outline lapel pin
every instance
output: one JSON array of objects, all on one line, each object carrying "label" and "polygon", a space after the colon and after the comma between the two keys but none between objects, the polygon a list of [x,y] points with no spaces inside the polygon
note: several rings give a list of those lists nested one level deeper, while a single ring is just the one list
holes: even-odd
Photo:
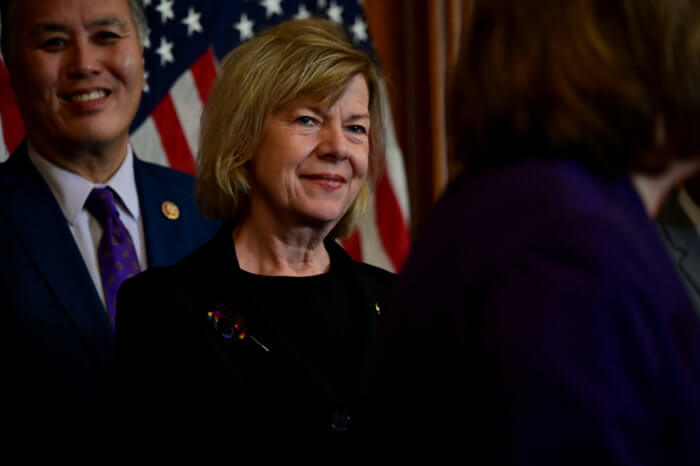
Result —
[{"label": "lapel pin", "polygon": [[381,311],[380,307],[378,303],[375,303],[375,308],[377,315],[381,315]]},{"label": "lapel pin", "polygon": [[248,338],[265,352],[270,352],[269,348],[247,332],[247,328],[243,316],[239,314],[233,316],[225,305],[218,303],[213,311],[207,313],[208,320],[213,324],[216,331],[224,338],[228,340],[236,339],[242,341]]},{"label": "lapel pin", "polygon": [[171,201],[164,201],[161,206],[162,213],[166,218],[171,220],[175,220],[179,218],[180,212],[179,208],[176,204]]}]

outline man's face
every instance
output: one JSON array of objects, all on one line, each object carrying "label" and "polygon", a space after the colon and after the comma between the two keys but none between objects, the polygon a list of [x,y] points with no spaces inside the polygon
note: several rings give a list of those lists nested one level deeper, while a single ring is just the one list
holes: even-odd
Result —
[{"label": "man's face", "polygon": [[8,57],[13,86],[29,137],[41,153],[43,147],[50,147],[59,154],[68,154],[76,150],[98,150],[122,145],[126,147],[129,127],[136,113],[144,83],[144,69],[143,52],[126,0],[18,0],[16,4],[14,48],[12,56]]}]

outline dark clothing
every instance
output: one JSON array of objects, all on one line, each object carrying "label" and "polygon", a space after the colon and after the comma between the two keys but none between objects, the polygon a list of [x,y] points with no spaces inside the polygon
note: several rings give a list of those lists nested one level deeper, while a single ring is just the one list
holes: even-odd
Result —
[{"label": "dark clothing", "polygon": [[[196,457],[201,461],[230,458],[243,458],[260,462],[281,459],[339,461],[351,454],[353,444],[367,427],[369,379],[378,314],[392,282],[393,274],[368,265],[353,262],[335,241],[325,243],[331,259],[331,272],[320,276],[302,278],[253,276],[240,270],[234,252],[230,226],[225,226],[210,242],[171,268],[154,268],[125,282],[118,298],[117,349],[124,407],[124,445],[152,456]],[[245,330],[245,338],[226,338],[237,321]],[[229,322],[217,326],[209,315],[218,312],[228,315]]]},{"label": "dark clothing", "polygon": [[[265,276],[251,274],[240,271],[241,287],[254,298],[259,324],[266,328],[259,330],[264,334],[284,335],[290,346],[319,373],[325,374],[339,401],[347,399],[350,379],[348,368],[354,357],[353,339],[356,329],[362,327],[362,322],[353,322],[354,317],[361,317],[352,311],[350,291],[336,267],[319,276],[307,277]],[[280,341],[266,341],[265,345],[274,347],[279,345]],[[247,324],[257,326],[258,322],[250,320]]]},{"label": "dark clothing", "polygon": [[[64,216],[48,186],[27,157],[26,145],[22,144],[6,163],[0,164],[0,300],[3,390],[8,401],[1,417],[7,433],[0,442],[7,464],[45,464],[68,461],[72,464],[106,464],[114,454],[112,422],[114,338],[111,324]],[[193,202],[193,178],[187,175],[134,158],[134,171],[143,221],[148,265],[171,265],[214,235],[217,224],[202,219]],[[160,205],[167,200],[177,203],[181,216],[175,221],[164,218]]]},{"label": "dark clothing", "polygon": [[406,452],[413,458],[429,456],[437,465],[442,458],[453,458],[465,463],[497,465],[699,465],[700,455],[700,324],[655,228],[628,178],[604,180],[573,162],[532,162],[490,171],[477,178],[461,180],[447,192],[418,237],[380,331],[378,351],[382,409],[378,426],[382,453],[395,460]]}]

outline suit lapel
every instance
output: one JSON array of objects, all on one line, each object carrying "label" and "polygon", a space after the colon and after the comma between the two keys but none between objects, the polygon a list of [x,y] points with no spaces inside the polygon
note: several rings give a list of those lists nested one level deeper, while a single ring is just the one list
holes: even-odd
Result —
[{"label": "suit lapel", "polygon": [[679,268],[687,280],[694,289],[695,295],[700,295],[700,239],[696,228],[684,211],[677,199],[677,195],[674,195],[665,206],[662,215],[659,219],[660,226],[667,238]]},{"label": "suit lapel", "polygon": [[101,341],[111,341],[112,331],[102,304],[73,237],[57,202],[46,184],[29,160],[26,151],[26,146],[22,145],[7,163],[12,165],[3,184],[1,199],[10,222],[15,227],[18,238],[24,245],[38,270],[43,276],[60,303],[66,315],[84,335],[95,335],[96,329]]},{"label": "suit lapel", "polygon": [[176,246],[182,244],[183,236],[181,219],[169,220],[162,211],[164,201],[173,201],[177,199],[169,199],[170,189],[146,164],[134,156],[134,171],[143,221],[146,246],[146,252],[149,266],[171,265],[179,259]]}]

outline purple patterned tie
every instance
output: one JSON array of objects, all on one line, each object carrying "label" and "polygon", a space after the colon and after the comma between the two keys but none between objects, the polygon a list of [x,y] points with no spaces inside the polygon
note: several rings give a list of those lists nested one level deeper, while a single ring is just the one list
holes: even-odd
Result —
[{"label": "purple patterned tie", "polygon": [[86,209],[98,220],[104,230],[98,246],[98,262],[106,306],[109,318],[114,327],[116,301],[117,291],[124,280],[140,272],[140,267],[132,239],[124,225],[119,218],[119,213],[115,204],[114,194],[110,188],[93,188],[85,204]]}]

